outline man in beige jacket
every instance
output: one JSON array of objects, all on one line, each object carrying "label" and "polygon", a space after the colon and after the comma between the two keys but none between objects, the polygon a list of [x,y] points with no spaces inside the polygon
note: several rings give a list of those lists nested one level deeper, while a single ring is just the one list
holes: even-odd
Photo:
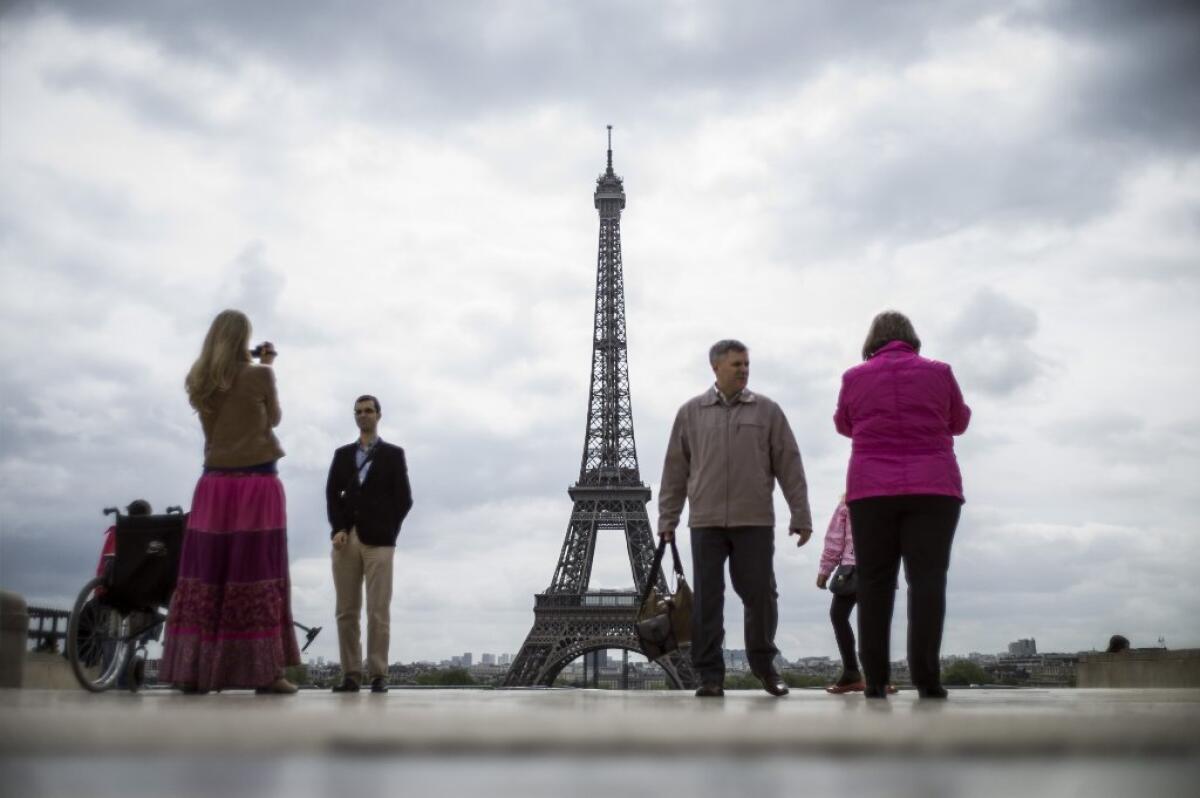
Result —
[{"label": "man in beige jacket", "polygon": [[746,346],[735,340],[722,340],[713,345],[708,356],[717,381],[711,388],[684,404],[677,413],[666,454],[659,493],[659,536],[672,540],[686,499],[688,503],[694,578],[694,599],[691,658],[702,684],[695,695],[714,698],[723,695],[724,572],[727,559],[733,588],[744,604],[746,653],[751,668],[769,694],[782,697],[789,691],[773,664],[779,652],[773,643],[778,621],[776,581],[773,573],[774,533],[773,488],[777,479],[790,509],[789,534],[798,536],[797,546],[805,545],[813,531],[801,454],[783,411],[770,398],[748,391],[749,355]]}]

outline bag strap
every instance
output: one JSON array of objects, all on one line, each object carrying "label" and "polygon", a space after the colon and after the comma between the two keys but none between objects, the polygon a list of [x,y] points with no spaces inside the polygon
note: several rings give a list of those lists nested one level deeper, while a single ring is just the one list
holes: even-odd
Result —
[{"label": "bag strap", "polygon": [[[661,567],[668,542],[665,538],[660,540],[648,576],[647,583],[643,591],[638,605],[639,609],[644,606],[657,580],[657,576]],[[673,563],[673,569],[677,577],[684,578],[680,557],[674,537],[669,541],[672,553]]]},{"label": "bag strap", "polygon": [[682,567],[681,560],[674,537],[672,537],[670,544],[673,560],[673,569],[677,577],[684,578],[684,572]]},{"label": "bag strap", "polygon": [[368,452],[361,465],[357,465],[357,451],[352,453],[353,457],[352,459],[355,465],[353,484],[361,488],[363,483],[362,476],[362,470],[372,463],[379,449],[378,440]]}]

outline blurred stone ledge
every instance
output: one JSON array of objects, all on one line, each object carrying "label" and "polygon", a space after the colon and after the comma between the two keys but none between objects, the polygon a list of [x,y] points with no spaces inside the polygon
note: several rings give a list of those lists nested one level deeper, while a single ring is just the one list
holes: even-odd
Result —
[{"label": "blurred stone ledge", "polygon": [[1165,649],[1132,649],[1116,653],[1101,653],[1084,655],[1080,658],[1077,668],[1077,683],[1080,688],[1200,688],[1200,649],[1169,650]]},{"label": "blurred stone ledge", "polygon": [[26,690],[0,690],[0,754],[54,755],[203,753],[264,755],[533,754],[605,755],[757,754],[844,756],[883,755],[1017,757],[1101,756],[1194,758],[1200,754],[1200,690],[956,690],[948,702],[922,702],[906,691],[884,703],[868,702],[859,695],[836,697],[800,689],[784,700],[749,691],[729,692],[724,700],[702,700],[680,692],[647,693],[600,690],[393,691],[384,696],[306,691],[295,697],[259,696],[243,691],[192,697],[157,689],[138,693]]}]

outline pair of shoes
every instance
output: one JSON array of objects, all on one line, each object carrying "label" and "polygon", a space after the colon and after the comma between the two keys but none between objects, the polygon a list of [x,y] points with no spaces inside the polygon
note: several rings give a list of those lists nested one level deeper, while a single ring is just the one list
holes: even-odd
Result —
[{"label": "pair of shoes", "polygon": [[380,676],[372,679],[370,691],[377,694],[388,692],[388,685],[384,677]]},{"label": "pair of shoes", "polygon": [[358,681],[346,676],[341,683],[332,687],[331,691],[335,693],[352,692],[357,692],[361,689]]},{"label": "pair of shoes", "polygon": [[711,683],[704,683],[695,692],[696,697],[723,697],[725,692],[722,685]]},{"label": "pair of shoes", "polygon": [[886,700],[887,696],[889,692],[888,685],[866,685],[863,692],[864,696],[869,699],[881,699]]},{"label": "pair of shoes", "polygon": [[834,685],[828,686],[824,689],[827,693],[836,695],[841,694],[864,691],[866,687],[865,681],[860,677],[857,681],[850,682],[844,684],[840,681]]},{"label": "pair of shoes", "polygon": [[255,690],[256,694],[283,694],[290,695],[298,692],[298,688],[284,677],[280,676],[270,684],[266,686],[260,687]]},{"label": "pair of shoes", "polygon": [[923,699],[938,699],[943,700],[948,698],[948,693],[946,689],[940,685],[926,686],[917,688],[919,697]]},{"label": "pair of shoes", "polygon": [[775,697],[781,697],[786,696],[790,692],[788,687],[779,674],[775,673],[769,673],[769,674],[757,676],[765,691]]}]

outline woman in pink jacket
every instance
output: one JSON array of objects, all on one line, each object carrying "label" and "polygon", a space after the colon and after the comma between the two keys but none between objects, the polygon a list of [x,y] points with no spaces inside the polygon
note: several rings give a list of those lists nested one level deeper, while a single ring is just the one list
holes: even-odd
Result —
[{"label": "woman in pink jacket", "polygon": [[[837,694],[863,690],[865,686],[857,658],[855,637],[849,618],[857,602],[857,594],[841,595],[834,594],[831,602],[830,616],[843,665],[842,674],[835,684],[826,688],[827,692]],[[850,532],[849,512],[843,494],[828,525],[816,583],[819,589],[826,589],[830,577],[840,565],[854,566],[856,562],[853,537]]]},{"label": "woman in pink jacket", "polygon": [[908,586],[909,612],[908,659],[912,682],[923,698],[946,698],[941,682],[939,657],[945,610],[945,586],[952,542],[964,497],[952,439],[966,430],[971,415],[949,365],[919,356],[921,344],[909,319],[896,311],[885,311],[874,318],[862,351],[864,362],[844,373],[834,421],[838,431],[854,441],[847,478],[847,499],[856,554],[859,640],[868,698],[886,698],[889,675],[889,645],[895,582],[902,561]]}]

